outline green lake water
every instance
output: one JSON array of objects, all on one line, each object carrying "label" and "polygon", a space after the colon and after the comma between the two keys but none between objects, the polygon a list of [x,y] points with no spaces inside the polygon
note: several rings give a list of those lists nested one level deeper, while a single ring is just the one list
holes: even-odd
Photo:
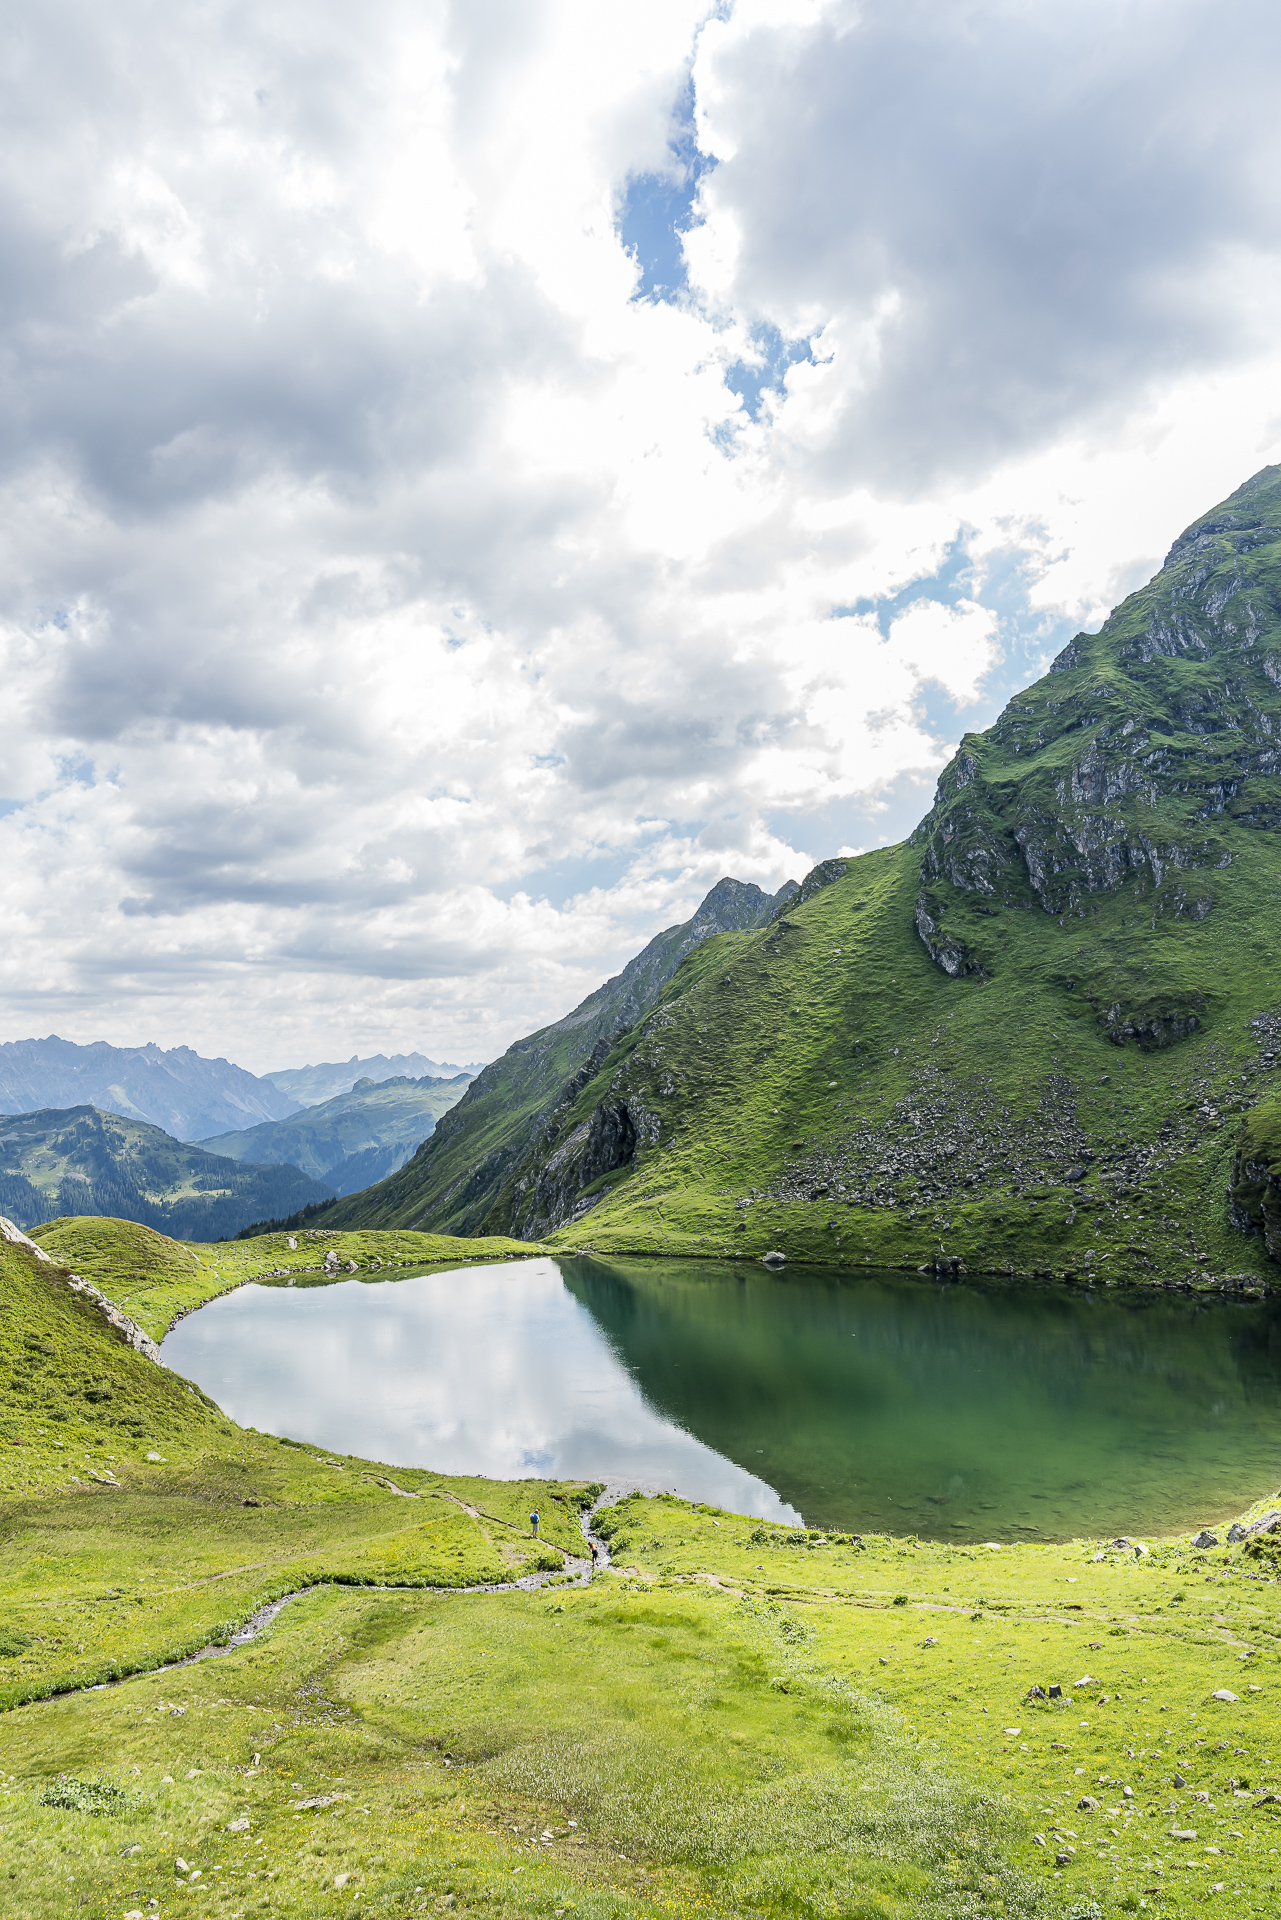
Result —
[{"label": "green lake water", "polygon": [[1105,1532],[1150,1534],[1219,1519],[1281,1486],[1281,1312],[1272,1303],[1204,1302],[1191,1296],[975,1283],[948,1286],[921,1277],[657,1260],[578,1259],[303,1286],[253,1286],[212,1302],[169,1335],[164,1355],[243,1422],[382,1460],[485,1475],[581,1475],[673,1490],[745,1512],[858,1531],[882,1530],[961,1540],[1060,1538]]}]

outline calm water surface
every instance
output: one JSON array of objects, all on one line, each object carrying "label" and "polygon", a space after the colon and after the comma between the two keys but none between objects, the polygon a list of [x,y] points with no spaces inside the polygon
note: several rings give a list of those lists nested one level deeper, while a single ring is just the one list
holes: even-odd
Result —
[{"label": "calm water surface", "polygon": [[1156,1532],[1219,1517],[1276,1488],[1281,1464],[1281,1313],[1270,1303],[1202,1305],[1189,1296],[1119,1295],[970,1283],[954,1287],[899,1274],[770,1273],[701,1262],[574,1260],[294,1286],[255,1285],[219,1299],[180,1323],[163,1345],[166,1362],[198,1382],[239,1422],[374,1459],[491,1476],[601,1477],[674,1490],[739,1511],[856,1530],[916,1531],[944,1538],[1055,1538],[1103,1531]]}]

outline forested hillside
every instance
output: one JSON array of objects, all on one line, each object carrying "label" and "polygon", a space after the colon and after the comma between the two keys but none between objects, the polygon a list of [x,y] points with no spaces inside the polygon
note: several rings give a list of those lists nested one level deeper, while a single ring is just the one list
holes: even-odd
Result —
[{"label": "forested hillside", "polygon": [[0,1117],[0,1212],[27,1230],[58,1217],[109,1215],[147,1225],[177,1237],[207,1240],[229,1237],[253,1221],[292,1211],[328,1198],[333,1189],[302,1174],[295,1166],[242,1164],[172,1138],[158,1128],[89,1106]]}]

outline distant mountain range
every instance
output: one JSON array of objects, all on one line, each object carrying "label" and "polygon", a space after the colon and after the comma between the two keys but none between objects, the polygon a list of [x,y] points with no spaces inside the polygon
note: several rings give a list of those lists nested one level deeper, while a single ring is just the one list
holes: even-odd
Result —
[{"label": "distant mountain range", "polygon": [[484,1063],[455,1064],[438,1062],[418,1053],[391,1055],[379,1055],[362,1058],[354,1055],[346,1063],[328,1063],[269,1072],[263,1078],[299,1106],[313,1106],[350,1091],[363,1079],[383,1083],[396,1076],[412,1080],[429,1079],[450,1080],[462,1072],[470,1076],[480,1071]]},{"label": "distant mountain range", "polygon": [[438,1118],[461,1099],[472,1077],[464,1072],[450,1079],[396,1076],[379,1083],[364,1077],[349,1091],[278,1122],[265,1122],[247,1130],[217,1135],[200,1143],[208,1152],[263,1163],[288,1162],[343,1195],[365,1188],[398,1169],[433,1131]]},{"label": "distant mountain range", "polygon": [[394,1076],[450,1078],[467,1069],[435,1062],[420,1054],[380,1055],[281,1071],[260,1077],[222,1058],[210,1060],[183,1046],[166,1050],[153,1044],[121,1048],[103,1042],[81,1045],[53,1036],[0,1043],[0,1113],[21,1114],[87,1105],[149,1123],[178,1139],[197,1142],[216,1134],[253,1128],[257,1123],[281,1120],[301,1109],[349,1091],[363,1077],[382,1082]]},{"label": "distant mountain range", "polygon": [[556,1131],[558,1114],[594,1076],[619,1036],[650,1011],[681,964],[705,942],[719,934],[740,933],[765,925],[799,893],[793,881],[771,896],[751,884],[726,876],[711,890],[691,919],[661,932],[614,977],[607,981],[560,1021],[515,1043],[501,1058],[482,1069],[464,1095],[407,1164],[367,1191],[336,1201],[320,1224],[379,1226],[428,1225],[435,1230],[472,1235],[495,1207],[506,1219],[513,1209],[505,1188],[513,1172],[549,1130]]},{"label": "distant mountain range", "polygon": [[27,1230],[60,1217],[105,1215],[140,1222],[177,1238],[208,1240],[232,1236],[253,1220],[290,1213],[333,1195],[333,1188],[309,1178],[292,1165],[244,1164],[179,1141],[154,1126],[83,1104],[65,1111],[49,1110],[0,1118],[0,1212]]},{"label": "distant mountain range", "polygon": [[208,1060],[185,1046],[166,1050],[152,1044],[122,1049],[102,1042],[82,1046],[53,1036],[0,1044],[0,1110],[14,1115],[88,1105],[152,1124],[178,1139],[195,1139],[220,1131],[286,1117],[300,1103],[261,1078],[223,1059]]}]

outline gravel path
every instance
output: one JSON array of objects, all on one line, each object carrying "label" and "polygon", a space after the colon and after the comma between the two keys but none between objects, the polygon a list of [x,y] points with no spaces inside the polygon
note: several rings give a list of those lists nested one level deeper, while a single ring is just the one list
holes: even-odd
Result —
[{"label": "gravel path", "polygon": [[[362,1585],[357,1591],[378,1592],[385,1591],[466,1595],[537,1590],[555,1580],[559,1584],[590,1585],[594,1569],[589,1550],[594,1543],[597,1551],[596,1570],[611,1565],[607,1544],[590,1530],[590,1522],[599,1508],[612,1500],[608,1491],[587,1512],[580,1514],[580,1526],[589,1552],[581,1558],[565,1553],[561,1573],[536,1572],[510,1582],[454,1588],[433,1588],[420,1585]],[[175,1670],[234,1653],[261,1635],[290,1601],[320,1586],[338,1584],[321,1580],[292,1591],[264,1605],[251,1615],[225,1643],[212,1643],[180,1661],[83,1688],[67,1689],[67,1693],[104,1690],[136,1679]],[[567,1584],[563,1576],[567,1571],[574,1577]]]}]

